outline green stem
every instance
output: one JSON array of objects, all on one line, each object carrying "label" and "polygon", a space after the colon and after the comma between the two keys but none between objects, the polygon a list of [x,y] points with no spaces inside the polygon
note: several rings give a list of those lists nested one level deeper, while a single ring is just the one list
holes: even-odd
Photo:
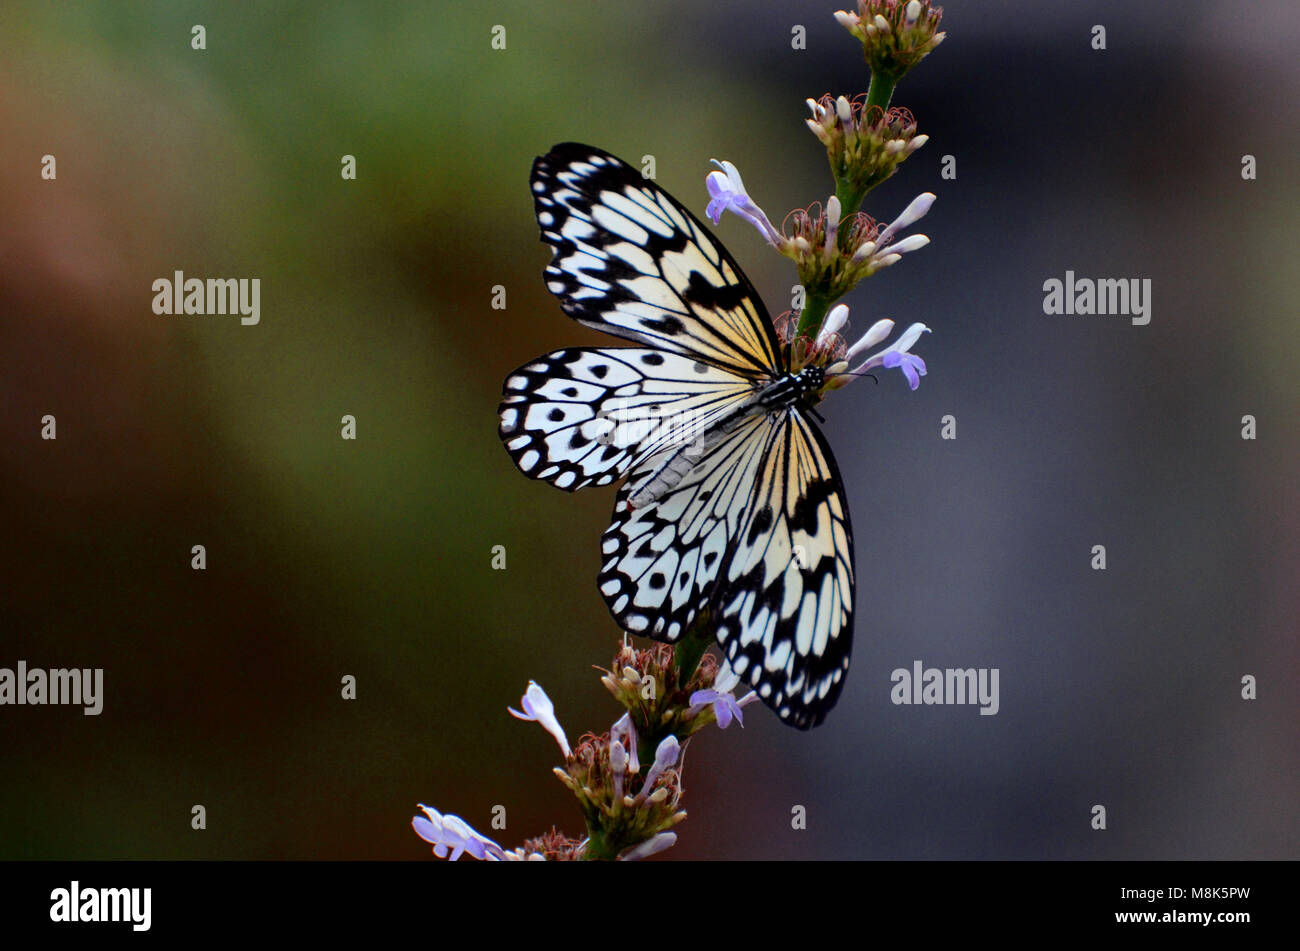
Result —
[{"label": "green stem", "polygon": [[582,857],[584,861],[614,861],[618,855],[610,849],[606,842],[603,831],[588,824],[588,840],[583,850]]},{"label": "green stem", "polygon": [[[866,190],[859,190],[846,180],[837,183],[836,196],[840,203],[842,221],[848,219],[861,210],[862,203],[866,196]],[[848,233],[848,228],[841,228],[839,234],[842,248]]]},{"label": "green stem", "polygon": [[638,737],[638,757],[640,765],[645,768],[654,762],[658,741],[647,734],[641,733]]},{"label": "green stem", "polygon": [[850,252],[849,242],[852,229],[843,225],[860,211],[868,190],[856,188],[848,179],[837,181],[836,196],[841,206],[841,226],[838,233],[837,242],[838,247],[841,252]]},{"label": "green stem", "polygon": [[801,313],[795,334],[811,336],[819,328],[827,313],[831,300],[827,295],[806,291],[805,305]]},{"label": "green stem", "polygon": [[712,638],[704,635],[699,631],[698,625],[692,627],[677,645],[674,656],[676,664],[679,688],[684,688],[688,685],[700,662],[705,652],[712,642]]},{"label": "green stem", "polygon": [[871,106],[879,106],[883,111],[887,110],[899,77],[880,71],[873,71],[867,95],[866,107],[869,111]]}]

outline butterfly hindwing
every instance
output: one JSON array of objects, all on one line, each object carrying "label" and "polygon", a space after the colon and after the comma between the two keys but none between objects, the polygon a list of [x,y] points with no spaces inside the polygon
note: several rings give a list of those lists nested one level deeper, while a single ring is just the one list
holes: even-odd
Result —
[{"label": "butterfly hindwing", "polygon": [[676,486],[648,505],[632,508],[627,501],[655,473],[663,456],[651,456],[633,471],[617,494],[612,522],[602,537],[603,566],[597,584],[618,624],[627,631],[674,643],[690,626],[698,612],[709,605],[733,539],[744,522],[753,481],[762,464],[769,435],[765,417],[753,416],[711,449]]},{"label": "butterfly hindwing", "polygon": [[680,484],[649,505],[630,509],[625,502],[660,461],[653,456],[632,472],[618,495],[612,522],[602,539],[603,567],[597,583],[611,611],[624,629],[659,640],[676,641],[704,609],[731,666],[787,722],[802,729],[817,725],[837,699],[849,662],[853,611],[854,571],[851,527],[839,475],[822,436],[797,409],[751,417],[690,470]]},{"label": "butterfly hindwing", "polygon": [[771,320],[756,293],[732,257],[692,213],[638,171],[610,154],[588,146],[571,143],[559,145],[533,165],[532,187],[543,240],[553,247],[553,259],[545,271],[546,284],[570,316],[596,329],[749,376],[769,374],[781,364]]},{"label": "butterfly hindwing", "polygon": [[732,667],[787,722],[802,729],[817,725],[836,701],[850,660],[854,590],[853,544],[848,508],[836,465],[822,434],[796,407],[787,408],[766,455],[743,524],[735,537],[723,577],[718,582],[713,613],[717,639]]}]

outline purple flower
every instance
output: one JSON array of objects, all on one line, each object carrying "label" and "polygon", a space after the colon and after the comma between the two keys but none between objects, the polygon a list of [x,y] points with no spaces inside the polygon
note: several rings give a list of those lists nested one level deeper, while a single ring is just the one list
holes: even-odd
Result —
[{"label": "purple flower", "polygon": [[706,186],[712,198],[705,212],[715,225],[719,223],[723,213],[728,209],[753,225],[769,244],[779,248],[785,239],[778,233],[763,211],[748,195],[738,170],[731,162],[712,160],[722,171],[711,172],[706,178]]},{"label": "purple flower", "polygon": [[732,693],[739,682],[739,676],[732,671],[729,665],[724,664],[715,679],[713,688],[693,692],[690,698],[691,710],[695,711],[707,705],[712,705],[715,718],[720,728],[725,729],[729,726],[733,718],[743,727],[742,707],[756,699],[757,695],[752,691],[738,701]]},{"label": "purple flower", "polygon": [[913,354],[892,351],[884,355],[881,365],[886,368],[899,368],[906,378],[911,390],[916,390],[919,385],[919,377],[927,374],[926,366],[922,358]]},{"label": "purple flower", "polygon": [[419,837],[433,845],[434,854],[441,858],[447,858],[450,852],[450,860],[455,861],[463,854],[468,854],[480,860],[497,861],[516,857],[507,852],[498,844],[480,834],[456,815],[441,815],[436,809],[421,804],[419,808],[424,812],[424,816],[415,816],[412,821],[413,829]]},{"label": "purple flower", "polygon": [[847,369],[849,361],[859,353],[883,341],[893,329],[893,322],[886,319],[876,322],[863,337],[846,352],[844,360],[828,368],[828,375],[860,376],[877,367],[900,369],[912,390],[918,389],[920,377],[927,374],[925,360],[909,352],[923,334],[931,332],[923,323],[914,323],[907,328],[895,343],[873,355],[851,370]]}]

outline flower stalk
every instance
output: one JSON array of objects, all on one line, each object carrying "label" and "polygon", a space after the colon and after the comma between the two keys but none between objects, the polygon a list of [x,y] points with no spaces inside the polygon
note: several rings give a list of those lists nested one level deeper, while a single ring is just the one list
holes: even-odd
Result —
[{"label": "flower stalk", "polygon": [[609,669],[600,669],[602,683],[626,711],[605,734],[586,734],[571,748],[549,697],[538,683],[531,680],[518,709],[508,709],[514,718],[537,723],[555,739],[564,762],[552,772],[575,796],[585,824],[585,837],[578,841],[555,830],[509,850],[475,831],[462,819],[422,805],[412,824],[416,833],[433,846],[435,855],[455,860],[465,854],[486,861],[537,860],[632,860],[647,857],[672,846],[677,838],[672,829],[688,815],[681,805],[684,754],[691,737],[713,722],[724,730],[734,718],[743,725],[741,709],[757,697],[751,692],[739,700],[732,694],[740,679],[704,650],[701,622],[676,647],[659,643],[641,651],[624,642]]},{"label": "flower stalk", "polygon": [[[805,123],[826,149],[835,188],[822,210],[815,205],[789,215],[778,230],[745,188],[740,172],[731,162],[713,160],[719,169],[708,176],[709,216],[716,224],[726,210],[753,224],[768,244],[795,263],[805,298],[787,342],[789,364],[802,363],[806,352],[814,350],[824,321],[836,302],[864,280],[930,242],[926,235],[901,236],[900,231],[924,215],[936,197],[928,192],[916,198],[901,216],[883,229],[861,210],[869,193],[895,173],[899,165],[928,141],[908,110],[890,106],[901,79],[942,42],[946,35],[938,29],[942,11],[927,0],[858,0],[855,11],[837,11],[834,18],[860,43],[871,74],[867,93],[854,97],[826,95],[807,101],[812,116]],[[900,357],[902,362],[881,365],[902,369],[910,385],[922,373],[914,363]]]}]

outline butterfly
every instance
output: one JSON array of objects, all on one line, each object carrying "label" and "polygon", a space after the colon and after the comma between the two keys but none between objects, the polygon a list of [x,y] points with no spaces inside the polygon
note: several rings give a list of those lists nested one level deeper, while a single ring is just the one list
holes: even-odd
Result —
[{"label": "butterfly", "polygon": [[791,372],[769,313],[735,260],[692,213],[638,170],[598,148],[566,142],[534,161],[530,182],[542,239],[553,251],[544,279],[566,313],[581,323],[634,343],[635,347],[566,348],[544,355],[507,375],[500,410],[499,434],[516,465],[524,474],[569,491],[621,480],[611,523],[601,538],[600,592],[622,630],[674,643],[699,620],[707,623],[730,667],[786,723],[803,730],[820,724],[838,699],[849,666],[854,602],[854,557],[849,512],[837,463],[811,415],[825,378],[820,365]]}]

